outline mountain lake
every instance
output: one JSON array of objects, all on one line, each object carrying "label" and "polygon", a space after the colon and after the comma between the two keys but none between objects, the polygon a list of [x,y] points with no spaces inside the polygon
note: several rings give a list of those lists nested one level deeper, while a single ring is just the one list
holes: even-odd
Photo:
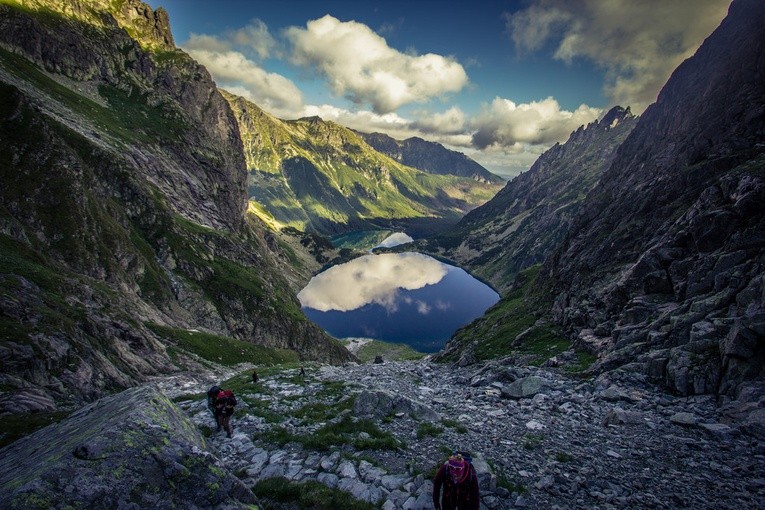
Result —
[{"label": "mountain lake", "polygon": [[[399,253],[369,254],[330,268],[314,277],[298,295],[304,312],[308,318],[336,338],[369,338],[394,343],[404,343],[419,351],[429,353],[440,350],[456,330],[483,315],[485,311],[500,299],[495,291],[460,268],[446,264],[424,254],[407,252]],[[394,234],[377,246],[389,247],[412,240],[403,234]]]}]

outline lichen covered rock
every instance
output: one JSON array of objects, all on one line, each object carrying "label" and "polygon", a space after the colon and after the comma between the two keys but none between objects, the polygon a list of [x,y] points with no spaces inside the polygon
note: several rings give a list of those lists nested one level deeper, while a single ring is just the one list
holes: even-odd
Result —
[{"label": "lichen covered rock", "polygon": [[142,386],[99,400],[81,409],[62,422],[45,428],[14,443],[0,451],[3,461],[0,470],[0,507],[9,509],[98,508],[205,508],[227,509],[246,508],[257,501],[255,496],[208,450],[204,439],[193,422],[154,386]]}]

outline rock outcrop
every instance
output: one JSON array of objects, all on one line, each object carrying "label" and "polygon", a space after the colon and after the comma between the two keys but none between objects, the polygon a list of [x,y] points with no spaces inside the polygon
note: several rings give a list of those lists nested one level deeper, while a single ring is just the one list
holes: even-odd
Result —
[{"label": "rock outcrop", "polygon": [[60,423],[47,427],[21,439],[0,451],[0,507],[11,509],[62,509],[79,507],[97,509],[130,508],[193,508],[246,509],[258,502],[253,494],[210,450],[195,424],[155,387],[151,385],[132,389],[101,399],[79,410]]}]

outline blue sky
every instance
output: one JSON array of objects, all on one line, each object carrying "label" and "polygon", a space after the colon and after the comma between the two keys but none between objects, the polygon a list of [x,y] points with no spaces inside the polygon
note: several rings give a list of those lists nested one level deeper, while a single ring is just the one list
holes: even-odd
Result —
[{"label": "blue sky", "polygon": [[399,139],[417,135],[465,153],[495,173],[508,177],[527,169],[539,154],[557,142],[564,142],[571,131],[602,116],[612,105],[630,106],[638,115],[652,102],[674,68],[697,49],[700,43],[717,27],[727,11],[729,0],[629,0],[362,1],[334,1],[150,0],[149,5],[167,9],[176,44],[206,66],[220,87],[245,97],[281,119],[317,115],[358,130],[384,132]]}]

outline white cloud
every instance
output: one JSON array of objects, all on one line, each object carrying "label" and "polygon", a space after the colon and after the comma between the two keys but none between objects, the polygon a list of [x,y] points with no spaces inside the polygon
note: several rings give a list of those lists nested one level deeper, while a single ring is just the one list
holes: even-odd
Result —
[{"label": "white cloud", "polygon": [[420,112],[419,119],[414,122],[414,127],[426,133],[438,134],[455,135],[464,133],[466,125],[466,117],[463,111],[459,107],[455,106],[444,112],[440,113]]},{"label": "white cloud", "polygon": [[302,107],[302,94],[292,81],[279,74],[266,72],[254,62],[248,59],[241,53],[235,51],[221,52],[198,49],[188,49],[189,54],[206,67],[214,78],[217,84],[223,88],[231,90],[246,91],[245,97],[251,100],[259,106],[269,111],[289,109],[293,110]]},{"label": "white cloud", "polygon": [[392,311],[396,309],[396,299],[399,289],[413,290],[437,283],[448,273],[449,267],[428,256],[416,253],[368,255],[331,268],[311,279],[310,283],[298,294],[298,298],[303,306],[325,312],[330,310],[347,311],[354,310],[368,304],[378,304]]},{"label": "white cloud", "polygon": [[524,104],[517,104],[510,100],[496,97],[490,105],[484,105],[481,112],[472,120],[475,131],[472,140],[474,145],[481,150],[493,146],[509,153],[519,153],[527,150],[527,145],[549,145],[555,142],[565,141],[572,131],[597,119],[601,112],[600,109],[582,105],[573,112],[562,110],[558,102],[551,97],[541,101]]},{"label": "white cloud", "polygon": [[576,58],[589,59],[606,70],[606,82],[603,90],[613,103],[631,107],[634,112],[640,113],[650,104],[654,102],[659,91],[675,68],[694,53],[703,40],[717,27],[726,13],[731,0],[646,0],[639,2],[628,0],[584,0],[573,2],[562,0],[534,0],[532,5],[507,17],[507,25],[517,49],[522,52],[542,49],[544,44],[551,41],[556,45],[553,57],[569,62]]},{"label": "white cloud", "polygon": [[292,60],[298,65],[315,68],[327,78],[329,86],[335,94],[345,96],[358,104],[371,104],[376,113],[389,113],[406,104],[425,101],[444,94],[461,90],[468,82],[468,77],[463,67],[454,59],[434,54],[415,55],[402,53],[388,46],[387,41],[363,24],[352,21],[343,22],[329,15],[308,22],[306,28],[292,27],[284,32],[293,45]]},{"label": "white cloud", "polygon": [[262,21],[254,20],[251,24],[237,30],[230,30],[218,36],[194,34],[183,44],[183,48],[194,58],[206,67],[219,86],[244,97],[273,113],[277,114],[287,111],[297,111],[303,107],[302,93],[292,81],[282,75],[265,71],[256,60],[266,58],[276,51],[277,44]]}]

